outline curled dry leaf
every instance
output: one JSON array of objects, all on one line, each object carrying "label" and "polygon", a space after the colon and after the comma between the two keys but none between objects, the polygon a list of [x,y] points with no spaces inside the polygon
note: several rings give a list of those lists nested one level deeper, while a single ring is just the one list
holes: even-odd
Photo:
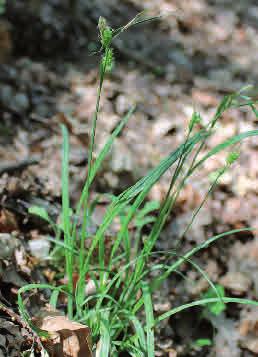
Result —
[{"label": "curled dry leaf", "polygon": [[258,354],[258,314],[256,310],[257,309],[250,309],[250,311],[245,311],[241,314],[242,316],[240,321],[239,330],[241,337],[240,343],[243,348],[245,348],[256,355]]},{"label": "curled dry leaf", "polygon": [[3,210],[0,210],[0,232],[3,233],[12,233],[12,232],[17,230],[18,228],[18,224],[15,215],[10,211],[5,209],[1,209]]},{"label": "curled dry leaf", "polygon": [[48,353],[50,357],[92,357],[92,351],[90,329],[86,326],[76,322],[70,320],[64,316],[45,316],[41,321],[39,325],[41,329],[46,331],[50,333],[50,338],[46,340],[43,344]]}]

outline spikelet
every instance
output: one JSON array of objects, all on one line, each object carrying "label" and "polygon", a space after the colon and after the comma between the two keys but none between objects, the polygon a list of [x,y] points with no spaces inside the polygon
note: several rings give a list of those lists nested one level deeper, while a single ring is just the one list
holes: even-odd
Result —
[{"label": "spikelet", "polygon": [[108,26],[106,21],[105,18],[101,17],[99,19],[98,25],[100,36],[100,40],[103,47],[106,48],[109,46],[110,46],[112,40],[113,34],[113,30]]},{"label": "spikelet", "polygon": [[104,56],[103,56],[101,64],[102,68],[103,71],[109,73],[111,72],[114,66],[114,55],[113,50],[112,48],[108,48],[105,52]]},{"label": "spikelet", "polygon": [[227,165],[229,166],[231,165],[239,158],[240,154],[239,152],[235,151],[231,152],[230,152],[227,157],[226,160]]}]

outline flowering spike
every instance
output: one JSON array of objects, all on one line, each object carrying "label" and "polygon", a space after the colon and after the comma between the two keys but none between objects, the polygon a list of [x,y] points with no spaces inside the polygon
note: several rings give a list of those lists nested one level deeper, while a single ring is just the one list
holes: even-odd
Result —
[{"label": "flowering spike", "polygon": [[101,63],[103,71],[108,73],[111,72],[114,65],[114,58],[113,49],[109,48],[110,49],[107,49],[102,59],[102,63]]},{"label": "flowering spike", "polygon": [[192,117],[189,124],[189,130],[191,131],[196,124],[201,123],[201,118],[200,113],[194,111],[192,115]]},{"label": "flowering spike", "polygon": [[239,152],[233,151],[234,152],[230,152],[227,157],[226,160],[227,165],[231,165],[239,158],[240,154]]},{"label": "flowering spike", "polygon": [[100,38],[102,46],[105,48],[107,48],[111,43],[113,35],[113,30],[108,26],[106,21],[105,18],[101,17],[99,19],[98,26],[100,34]]}]

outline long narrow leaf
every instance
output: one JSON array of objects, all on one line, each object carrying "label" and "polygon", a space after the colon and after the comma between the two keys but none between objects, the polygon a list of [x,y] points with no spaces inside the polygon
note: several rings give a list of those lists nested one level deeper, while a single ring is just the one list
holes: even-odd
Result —
[{"label": "long narrow leaf", "polygon": [[[195,247],[185,254],[180,258],[173,264],[171,266],[169,270],[163,275],[158,278],[157,281],[162,281],[168,277],[171,273],[187,260],[197,253],[199,251],[203,249],[206,249],[209,245],[222,238],[229,235],[235,234],[241,232],[254,230],[254,228],[245,228],[237,229],[221,233],[210,238],[206,241],[199,245]],[[154,287],[157,283],[157,282],[153,284],[153,288],[156,288]]]},{"label": "long narrow leaf", "polygon": [[241,304],[252,305],[258,307],[258,301],[255,301],[247,299],[234,298],[228,297],[221,297],[221,299],[217,298],[211,298],[203,299],[191,302],[172,309],[169,311],[159,316],[155,321],[155,325],[162,321],[163,320],[170,317],[175,314],[189,308],[196,306],[200,306],[207,305],[211,303],[221,302],[221,300],[225,303],[237,303]]},{"label": "long narrow leaf", "polygon": [[[255,228],[249,228],[251,227],[247,228],[237,229],[222,233],[212,237],[203,243],[195,247],[180,258],[173,264],[171,266],[165,273],[160,276],[154,281],[151,284],[151,291],[155,291],[166,278],[182,264],[190,258],[199,251],[203,249],[206,249],[209,245],[222,238],[226,236],[241,232],[250,231],[255,230]],[[133,310],[133,313],[135,313],[142,307],[143,303],[143,298],[139,299],[135,306]]]},{"label": "long narrow leaf", "polygon": [[109,357],[110,343],[111,338],[110,335],[109,327],[108,322],[105,318],[101,319],[100,332],[101,332],[100,349],[99,357]]},{"label": "long narrow leaf", "polygon": [[258,130],[251,130],[253,131],[248,131],[234,136],[226,140],[220,144],[219,144],[213,148],[200,160],[196,163],[189,174],[189,175],[199,166],[203,163],[209,158],[222,151],[229,147],[238,143],[244,139],[253,136],[257,136],[258,134]]},{"label": "long narrow leaf", "polygon": [[206,136],[206,133],[198,133],[195,135],[185,143],[182,144],[178,149],[173,152],[166,158],[155,168],[146,176],[130,188],[121,194],[117,199],[117,204],[124,201],[128,203],[132,198],[137,197],[133,205],[131,206],[126,218],[122,226],[117,239],[116,240],[111,253],[111,261],[127,229],[129,223],[135,214],[136,211],[140,206],[146,197],[151,188],[160,178],[181,156],[184,152],[191,151],[196,144]]},{"label": "long narrow leaf", "polygon": [[[134,214],[133,210],[136,210],[144,200],[150,189],[169,168],[175,163],[182,153],[183,150],[187,150],[191,151],[193,147],[207,135],[207,133],[202,131],[194,135],[186,144],[184,142],[178,149],[174,151],[163,160],[162,160],[158,166],[149,172],[150,173],[116,198],[108,208],[102,223],[98,229],[91,244],[87,257],[84,263],[84,267],[81,272],[81,276],[84,276],[89,268],[89,262],[93,252],[99,242],[100,247],[104,247],[103,241],[106,230],[113,220],[130,201],[140,193],[131,211],[131,216],[135,215]],[[81,289],[81,293],[77,294],[76,298],[79,305],[83,302],[83,293]],[[119,245],[122,238],[122,234],[120,234],[121,238],[116,240],[115,243],[116,247],[113,248],[113,254]],[[104,261],[102,258],[104,252],[100,252],[100,262],[103,268]]]},{"label": "long narrow leaf", "polygon": [[153,325],[154,327],[154,319],[152,301],[149,287],[147,283],[142,283],[142,290],[145,309],[146,318],[146,322],[147,342],[147,356],[150,357],[154,357],[155,353],[154,336]]}]

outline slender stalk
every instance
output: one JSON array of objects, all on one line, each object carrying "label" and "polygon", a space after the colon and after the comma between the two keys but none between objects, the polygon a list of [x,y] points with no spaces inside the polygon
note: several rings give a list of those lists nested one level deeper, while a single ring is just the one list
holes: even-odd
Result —
[{"label": "slender stalk", "polygon": [[[213,182],[209,189],[206,193],[201,203],[196,210],[193,215],[191,219],[183,233],[181,234],[181,238],[178,240],[181,241],[182,239],[189,230],[191,227],[196,217],[204,205],[210,195],[213,191],[222,175],[224,174],[227,168],[228,167],[224,167],[219,173]],[[177,247],[176,248],[177,250]]]},{"label": "slender stalk", "polygon": [[[88,207],[89,191],[91,183],[91,172],[93,164],[93,155],[95,143],[96,130],[99,112],[100,106],[100,102],[106,70],[107,64],[107,57],[106,55],[110,47],[105,48],[105,57],[104,65],[101,60],[100,69],[100,79],[97,94],[97,98],[92,127],[91,134],[90,146],[89,150],[88,169],[86,181],[81,197],[80,203],[83,205],[83,219],[80,237],[80,244],[79,267],[79,277],[77,289],[77,293],[79,298],[79,302],[83,297],[84,291],[85,271],[84,266],[86,254],[85,249],[85,242],[87,235],[88,213]],[[76,226],[74,227],[75,231],[76,231]]]},{"label": "slender stalk", "polygon": [[[70,217],[69,182],[69,144],[68,133],[66,127],[62,125],[63,139],[63,148],[62,171],[62,216],[64,231],[64,241],[67,246],[73,247],[73,243],[71,234],[70,229]],[[69,291],[68,300],[68,314],[69,318],[73,318],[73,253],[69,249],[65,249],[66,271],[68,282],[68,293]]]}]

